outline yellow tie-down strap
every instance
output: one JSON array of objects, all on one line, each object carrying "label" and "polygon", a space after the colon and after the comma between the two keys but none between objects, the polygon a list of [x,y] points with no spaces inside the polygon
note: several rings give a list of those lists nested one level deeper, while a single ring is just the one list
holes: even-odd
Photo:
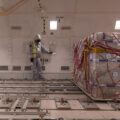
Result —
[{"label": "yellow tie-down strap", "polygon": [[102,53],[108,53],[106,51],[100,48],[98,48],[90,47],[89,52]]}]

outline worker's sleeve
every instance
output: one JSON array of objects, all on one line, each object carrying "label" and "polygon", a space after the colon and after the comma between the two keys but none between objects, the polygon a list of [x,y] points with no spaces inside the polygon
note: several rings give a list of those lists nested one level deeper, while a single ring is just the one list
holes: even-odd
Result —
[{"label": "worker's sleeve", "polygon": [[32,49],[33,49],[32,45],[29,45],[30,53],[31,57],[32,55]]},{"label": "worker's sleeve", "polygon": [[50,53],[49,49],[47,49],[43,44],[41,47],[42,51],[48,53],[49,54]]}]

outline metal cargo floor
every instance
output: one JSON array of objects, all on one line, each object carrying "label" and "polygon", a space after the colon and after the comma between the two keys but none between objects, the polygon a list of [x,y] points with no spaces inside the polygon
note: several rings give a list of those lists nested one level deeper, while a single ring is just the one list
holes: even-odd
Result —
[{"label": "metal cargo floor", "polygon": [[48,119],[52,119],[59,120],[57,119],[64,120],[62,119],[69,120],[75,119],[78,120],[93,120],[104,119],[109,120],[114,118],[115,119],[119,119],[120,117],[119,111],[120,109],[120,103],[115,103],[109,102],[107,103],[87,102],[88,100],[86,96],[82,93],[80,89],[71,82],[71,80],[14,80],[10,79],[12,80],[0,80],[0,120],[31,120]]}]

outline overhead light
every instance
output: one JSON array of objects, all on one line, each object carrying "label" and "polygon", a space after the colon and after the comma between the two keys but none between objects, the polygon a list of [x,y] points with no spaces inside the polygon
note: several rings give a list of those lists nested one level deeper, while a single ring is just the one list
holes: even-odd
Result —
[{"label": "overhead light", "polygon": [[117,20],[115,26],[115,30],[120,30],[120,20]]},{"label": "overhead light", "polygon": [[50,30],[57,30],[57,21],[50,21]]}]

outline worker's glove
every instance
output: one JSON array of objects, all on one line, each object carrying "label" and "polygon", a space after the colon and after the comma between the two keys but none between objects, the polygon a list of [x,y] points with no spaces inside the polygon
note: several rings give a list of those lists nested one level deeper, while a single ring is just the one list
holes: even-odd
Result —
[{"label": "worker's glove", "polygon": [[31,48],[32,46],[30,43],[29,47]]},{"label": "worker's glove", "polygon": [[50,51],[49,54],[52,54],[54,52]]},{"label": "worker's glove", "polygon": [[30,60],[33,64],[34,60],[33,57],[32,59],[31,57]]}]

